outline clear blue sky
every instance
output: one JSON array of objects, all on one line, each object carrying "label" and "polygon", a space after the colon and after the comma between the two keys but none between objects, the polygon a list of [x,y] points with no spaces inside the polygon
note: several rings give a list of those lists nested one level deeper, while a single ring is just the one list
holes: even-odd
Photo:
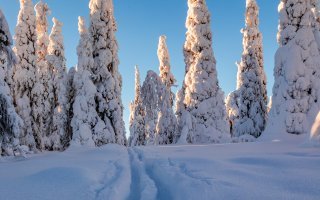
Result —
[{"label": "clear blue sky", "polygon": [[[118,27],[117,37],[119,45],[120,71],[123,77],[123,86],[122,97],[125,108],[124,117],[127,127],[128,125],[129,111],[129,103],[134,97],[134,66],[139,65],[141,73],[141,78],[144,79],[147,71],[151,69],[158,72],[157,46],[159,36],[163,34],[167,35],[167,43],[170,51],[172,70],[178,81],[179,88],[184,78],[184,65],[182,49],[185,38],[185,23],[187,12],[187,0],[114,0],[115,14]],[[242,51],[242,37],[240,30],[244,25],[245,0],[206,0],[211,14],[213,38],[213,46],[217,63],[218,77],[223,91],[227,94],[235,89],[236,85],[236,76],[237,70],[235,62],[240,60]],[[48,3],[52,11],[50,18],[55,17],[64,23],[63,34],[64,34],[67,64],[68,68],[77,64],[76,48],[79,38],[77,28],[77,17],[82,16],[89,17],[88,0],[43,0]],[[257,0],[260,7],[260,29],[263,33],[265,66],[268,80],[268,93],[271,94],[273,83],[273,79],[274,55],[278,45],[276,39],[278,20],[278,16],[277,9],[279,0]],[[0,7],[6,16],[13,36],[19,8],[19,0],[0,0]],[[34,3],[38,2],[33,0]]]}]

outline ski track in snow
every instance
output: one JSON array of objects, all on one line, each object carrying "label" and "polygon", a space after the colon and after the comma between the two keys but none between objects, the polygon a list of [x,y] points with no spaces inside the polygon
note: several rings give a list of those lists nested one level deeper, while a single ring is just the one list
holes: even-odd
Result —
[{"label": "ski track in snow", "polygon": [[123,169],[120,168],[122,168],[117,162],[113,161],[109,161],[108,164],[107,166],[106,164],[106,172],[105,176],[101,180],[101,187],[95,190],[96,196],[95,194],[95,199],[97,200],[102,199],[100,200],[107,198],[109,193],[112,193],[113,188],[111,187],[115,184]]},{"label": "ski track in snow", "polygon": [[[167,156],[162,157],[155,156],[146,161],[145,159],[145,163],[148,175],[154,180],[158,188],[157,199],[208,199],[206,197],[211,195],[207,192],[211,193],[215,191],[213,180],[214,179],[206,175],[206,174],[196,170],[189,169],[187,164],[183,161],[179,161],[174,159]],[[187,188],[192,188],[192,190],[198,192],[189,192]],[[191,164],[194,161],[190,160]]]},{"label": "ski track in snow", "polygon": [[128,200],[135,200],[139,199],[144,200],[151,200],[156,198],[156,195],[158,191],[156,184],[152,178],[148,174],[144,165],[144,162],[142,158],[142,154],[136,149],[138,148],[129,148],[128,151],[130,159],[131,171],[131,185],[130,187],[131,191]]},{"label": "ski track in snow", "polygon": [[[197,198],[198,194],[193,192],[193,194],[188,193],[188,192],[177,195],[176,184],[181,184],[182,188],[195,187],[199,190],[199,193],[203,192],[209,197],[208,191],[209,192],[215,191],[213,180],[215,180],[209,176],[207,176],[199,171],[195,170],[193,171],[188,169],[187,164],[183,162],[175,161],[169,157],[165,157],[164,159],[149,159],[145,158],[145,154],[142,148],[136,148],[128,150],[139,159],[140,164],[142,165],[142,169],[139,174],[147,177],[151,179],[155,186],[157,190],[155,190],[156,194],[153,198],[149,195],[147,199],[191,199]],[[140,196],[134,196],[137,197],[131,199],[145,199]],[[132,181],[133,184],[138,184],[134,178]],[[156,155],[153,156],[156,158],[161,158]],[[142,180],[139,180],[140,184]]]}]

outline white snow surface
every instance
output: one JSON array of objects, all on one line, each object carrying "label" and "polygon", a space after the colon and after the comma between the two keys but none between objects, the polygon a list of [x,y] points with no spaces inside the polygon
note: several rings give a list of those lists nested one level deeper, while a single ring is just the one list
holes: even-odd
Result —
[{"label": "white snow surface", "polygon": [[303,144],[306,135],[292,136],[288,134],[285,140],[270,141],[250,143],[203,145],[140,147],[128,148],[111,144],[98,148],[72,148],[62,153],[55,152],[32,155],[26,158],[10,157],[0,158],[0,199],[5,200],[26,199],[24,200],[51,199],[131,199],[228,199],[298,199],[319,199],[320,191],[318,187],[320,183],[319,167],[320,163],[320,152],[318,148]]}]

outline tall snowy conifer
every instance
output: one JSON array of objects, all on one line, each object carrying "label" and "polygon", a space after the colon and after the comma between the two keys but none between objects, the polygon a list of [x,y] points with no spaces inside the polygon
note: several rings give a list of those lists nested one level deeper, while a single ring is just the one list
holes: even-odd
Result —
[{"label": "tall snowy conifer", "polygon": [[33,106],[35,106],[32,97],[32,91],[35,86],[36,80],[37,70],[36,66],[37,62],[37,58],[36,54],[37,48],[36,40],[37,42],[36,27],[36,18],[34,13],[32,1],[30,0],[20,0],[20,9],[18,17],[18,21],[16,26],[14,40],[15,38],[15,45],[14,50],[16,54],[18,61],[14,71],[14,83],[15,87],[14,92],[15,103],[17,112],[20,115],[24,122],[20,143],[29,147],[31,150],[36,151],[36,144],[34,135],[36,136],[37,132],[33,128],[34,121],[33,116]]},{"label": "tall snowy conifer", "polygon": [[241,61],[238,65],[238,73],[237,90],[227,98],[227,113],[232,126],[231,130],[234,137],[239,137],[247,134],[258,138],[264,130],[267,118],[267,103],[266,78],[263,65],[263,59],[262,36],[258,28],[259,22],[259,9],[256,0],[246,0],[246,13],[245,15],[246,27],[241,30],[243,37],[243,52]]},{"label": "tall snowy conifer", "polygon": [[158,120],[156,129],[157,133],[156,139],[156,143],[161,145],[166,144],[170,144],[177,141],[176,135],[177,129],[177,121],[172,108],[174,99],[174,95],[171,91],[171,87],[175,84],[176,80],[171,72],[170,59],[169,53],[166,42],[166,36],[160,36],[159,41],[158,50],[159,68],[160,74],[160,78],[164,87],[163,86],[161,97],[160,107],[159,109]]},{"label": "tall snowy conifer", "polygon": [[0,155],[11,156],[15,155],[20,148],[20,144],[19,139],[21,133],[22,123],[22,119],[18,115],[15,110],[12,97],[11,91],[9,87],[9,83],[11,80],[11,73],[13,66],[16,62],[14,54],[11,49],[12,41],[11,36],[7,22],[5,17],[0,8]]},{"label": "tall snowy conifer", "polygon": [[158,49],[158,57],[160,65],[159,64],[160,77],[163,84],[170,90],[171,90],[171,88],[176,82],[175,78],[171,72],[170,59],[168,48],[166,42],[166,36],[162,35],[164,36],[160,36],[159,40]]},{"label": "tall snowy conifer", "polygon": [[[179,101],[183,100],[184,108],[182,106],[182,117],[178,114],[181,132],[181,139],[186,140],[185,142],[192,143],[208,143],[212,142],[216,143],[226,141],[229,133],[228,125],[226,119],[226,113],[224,101],[224,95],[219,86],[216,69],[216,61],[213,54],[212,43],[212,34],[210,28],[210,15],[205,0],[188,0],[189,10],[186,25],[187,29],[186,40],[184,47],[184,52],[186,67],[186,73],[182,92],[178,96]],[[180,108],[183,104],[179,102],[177,104]]]},{"label": "tall snowy conifer", "polygon": [[53,18],[53,27],[49,39],[48,53],[47,60],[49,65],[49,69],[53,71],[53,120],[51,128],[51,132],[47,144],[47,148],[51,150],[63,150],[68,141],[66,141],[67,119],[67,102],[66,85],[67,81],[66,64],[65,65],[66,60],[64,54],[64,48],[62,32],[62,23],[55,18]]},{"label": "tall snowy conifer", "polygon": [[112,0],[91,0],[89,5],[91,22],[90,33],[93,40],[93,52],[94,64],[92,70],[94,83],[97,88],[96,103],[97,101],[97,112],[103,123],[101,123],[99,127],[95,127],[102,133],[98,145],[101,145],[109,143],[116,143],[122,145],[126,145],[125,128],[123,118],[123,107],[121,98],[122,80],[118,67],[119,66],[118,53],[118,45],[115,37],[116,27],[116,23],[114,17],[113,3]]},{"label": "tall snowy conifer", "polygon": [[146,145],[147,137],[146,138],[145,119],[145,109],[142,102],[141,94],[140,73],[138,68],[136,65],[135,72],[135,97],[134,101],[130,103],[130,125],[129,130],[130,128],[130,134],[129,145],[132,146],[139,146]]},{"label": "tall snowy conifer", "polygon": [[275,82],[273,89],[272,106],[270,111],[268,124],[265,135],[271,135],[271,133],[285,133],[298,134],[309,133],[311,128],[311,123],[313,123],[319,110],[319,84],[318,77],[320,65],[319,64],[320,59],[319,55],[318,46],[314,36],[312,25],[314,18],[312,11],[312,0],[281,0],[279,7],[280,20],[279,23],[278,42],[280,46],[275,57],[275,66],[274,70]]},{"label": "tall snowy conifer", "polygon": [[104,123],[99,117],[96,111],[96,107],[95,96],[97,89],[93,82],[91,78],[90,69],[92,69],[94,62],[92,54],[92,45],[90,36],[85,26],[84,18],[79,17],[79,22],[78,24],[80,36],[80,41],[77,49],[78,59],[78,63],[77,70],[74,76],[75,96],[73,107],[73,116],[71,124],[73,131],[72,145],[98,146],[100,142],[100,138],[103,137],[103,132],[100,132],[99,126]]},{"label": "tall snowy conifer", "polygon": [[162,92],[164,88],[164,87],[158,74],[151,70],[147,72],[147,75],[141,89],[141,93],[142,103],[144,107],[145,111],[145,126],[147,138],[147,145],[153,145],[157,144],[156,140],[158,116],[160,108],[160,103]]},{"label": "tall snowy conifer", "polygon": [[49,13],[49,8],[47,4],[41,1],[35,5],[36,17],[37,47],[37,64],[36,62],[37,69],[36,74],[37,81],[32,91],[33,102],[34,104],[33,109],[34,123],[33,125],[36,132],[35,140],[39,149],[45,150],[45,143],[47,142],[50,131],[50,127],[52,124],[52,104],[53,100],[52,87],[52,71],[49,70],[46,58],[48,54],[49,37],[48,34],[48,23],[47,16]]}]

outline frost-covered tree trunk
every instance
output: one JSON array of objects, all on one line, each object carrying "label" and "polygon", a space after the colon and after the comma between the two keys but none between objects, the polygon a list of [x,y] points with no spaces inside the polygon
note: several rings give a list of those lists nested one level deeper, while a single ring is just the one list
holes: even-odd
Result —
[{"label": "frost-covered tree trunk", "polygon": [[141,93],[142,103],[144,105],[145,113],[145,126],[147,138],[147,145],[152,145],[156,144],[156,130],[158,119],[158,115],[160,107],[160,101],[163,89],[163,85],[160,78],[155,72],[151,70],[147,72],[147,76],[145,80],[141,89]]},{"label": "frost-covered tree trunk", "polygon": [[122,79],[118,69],[119,64],[118,55],[118,45],[115,37],[116,27],[116,23],[114,17],[113,3],[112,0],[91,0],[89,5],[90,9],[90,16],[91,20],[90,33],[93,40],[93,52],[94,64],[92,70],[94,83],[97,88],[96,100],[97,104],[97,112],[103,123],[100,126],[95,128],[99,130],[98,146],[109,143],[115,143],[123,145],[126,145],[125,128],[123,118],[123,107],[121,97]]},{"label": "frost-covered tree trunk", "polygon": [[311,125],[314,121],[319,109],[319,71],[320,67],[319,63],[320,59],[319,55],[318,46],[313,33],[312,22],[314,18],[312,11],[311,0],[281,0],[279,7],[280,21],[278,36],[278,42],[280,46],[275,57],[275,66],[274,70],[275,82],[273,89],[272,106],[270,111],[268,125],[266,131],[266,135],[273,133],[282,133],[301,134],[310,132]]},{"label": "frost-covered tree trunk", "polygon": [[19,139],[21,132],[23,123],[21,119],[16,112],[14,107],[13,102],[11,91],[9,87],[9,83],[11,80],[11,72],[14,65],[16,61],[13,53],[11,49],[12,41],[11,36],[7,22],[0,8],[0,156],[12,156],[17,154],[21,150],[20,145]]},{"label": "frost-covered tree trunk", "polygon": [[172,108],[174,99],[174,95],[171,90],[171,87],[175,84],[176,80],[171,72],[170,59],[169,53],[166,42],[166,36],[160,36],[159,40],[158,51],[158,57],[160,65],[159,64],[160,78],[162,83],[164,87],[162,89],[161,93],[160,106],[160,110],[158,116],[158,120],[156,130],[157,133],[156,138],[156,143],[161,145],[166,144],[171,144],[177,140],[176,134],[177,130],[177,121]]},{"label": "frost-covered tree trunk", "polygon": [[53,27],[49,39],[49,43],[47,60],[49,65],[49,70],[53,70],[53,106],[52,110],[53,114],[53,119],[51,128],[51,132],[46,145],[47,149],[54,150],[63,150],[68,141],[66,141],[67,119],[67,98],[66,89],[67,77],[65,60],[63,39],[62,32],[62,23],[55,18],[53,18]]},{"label": "frost-covered tree trunk", "polygon": [[[188,143],[208,143],[212,142],[216,143],[226,141],[229,133],[228,124],[226,120],[226,113],[224,101],[224,95],[219,86],[216,69],[216,61],[213,54],[212,43],[212,34],[210,28],[210,15],[205,0],[188,0],[189,10],[186,25],[187,29],[186,40],[184,47],[184,51],[186,67],[186,73],[184,81],[184,95],[182,95],[185,109],[186,110],[183,115],[187,115],[190,117],[180,116],[180,118],[185,118],[185,121],[178,120],[184,125],[179,127],[185,130],[187,126],[189,130],[183,131],[184,136],[182,138],[186,139]],[[186,120],[193,124],[186,124]]]},{"label": "frost-covered tree trunk", "polygon": [[225,101],[226,103],[227,120],[229,121],[230,127],[230,133],[232,134],[236,131],[235,128],[235,122],[239,120],[240,116],[239,111],[240,111],[239,106],[239,91],[237,90],[232,92],[227,96],[227,97]]},{"label": "frost-covered tree trunk", "polygon": [[67,109],[68,107],[67,114],[67,124],[66,139],[67,143],[66,146],[69,146],[72,139],[73,131],[73,129],[71,125],[73,117],[74,117],[73,105],[75,101],[76,91],[76,87],[74,83],[75,75],[77,73],[77,69],[75,69],[79,67],[75,66],[77,67],[73,67],[69,68],[67,75],[67,100],[68,104]]},{"label": "frost-covered tree trunk", "polygon": [[15,104],[17,112],[21,117],[23,119],[24,123],[20,140],[20,143],[29,147],[31,150],[36,151],[36,144],[34,135],[38,135],[35,129],[34,131],[33,124],[35,123],[33,117],[33,107],[35,106],[34,102],[32,98],[32,91],[35,86],[37,79],[37,68],[36,66],[37,62],[37,58],[36,54],[37,48],[36,22],[36,18],[34,13],[32,1],[30,0],[20,0],[20,9],[18,17],[18,21],[16,26],[14,40],[15,38],[15,45],[14,50],[18,60],[17,64],[14,71],[14,83],[15,87],[14,92],[15,92],[14,96]]},{"label": "frost-covered tree trunk", "polygon": [[93,82],[91,78],[90,70],[92,69],[94,62],[92,54],[92,44],[90,36],[85,26],[84,18],[79,17],[79,22],[78,24],[80,36],[80,40],[79,44],[77,48],[78,59],[78,63],[77,70],[74,76],[73,84],[75,88],[75,97],[73,105],[73,116],[71,124],[73,131],[73,135],[71,145],[99,146],[100,142],[101,135],[100,128],[101,124],[105,124],[99,117],[96,111],[96,107],[95,96],[97,92],[97,89]]},{"label": "frost-covered tree trunk", "polygon": [[135,72],[135,98],[133,102],[131,102],[130,107],[130,127],[129,125],[130,134],[129,145],[132,146],[139,146],[146,145],[147,141],[146,129],[145,122],[145,110],[144,106],[142,102],[141,94],[140,75],[140,73],[138,68],[136,65]]},{"label": "frost-covered tree trunk", "polygon": [[52,84],[52,71],[49,70],[48,65],[46,58],[48,54],[49,37],[48,34],[48,23],[47,16],[49,12],[49,8],[47,4],[41,1],[35,5],[36,17],[37,48],[36,55],[37,53],[37,60],[36,64],[37,68],[37,75],[36,77],[37,81],[32,91],[32,97],[34,105],[33,108],[34,124],[33,124],[36,135],[35,139],[37,144],[38,149],[45,150],[45,144],[50,134],[50,128],[52,124],[52,105],[53,101]]},{"label": "frost-covered tree trunk", "polygon": [[192,128],[192,123],[187,123],[186,116],[190,116],[186,109],[184,102],[184,98],[185,86],[183,82],[182,88],[177,92],[176,96],[175,109],[175,113],[177,121],[177,130],[175,134],[175,139],[174,143],[187,143],[187,139],[186,139],[189,132]]},{"label": "frost-covered tree trunk", "polygon": [[256,138],[259,137],[264,130],[267,119],[267,102],[268,100],[266,88],[266,76],[264,71],[263,60],[262,35],[258,28],[259,22],[259,9],[256,0],[246,0],[246,27],[241,30],[243,37],[243,52],[241,61],[238,65],[237,91],[231,94],[227,99],[227,111],[231,126],[232,136],[239,137],[246,135],[252,136]]}]

